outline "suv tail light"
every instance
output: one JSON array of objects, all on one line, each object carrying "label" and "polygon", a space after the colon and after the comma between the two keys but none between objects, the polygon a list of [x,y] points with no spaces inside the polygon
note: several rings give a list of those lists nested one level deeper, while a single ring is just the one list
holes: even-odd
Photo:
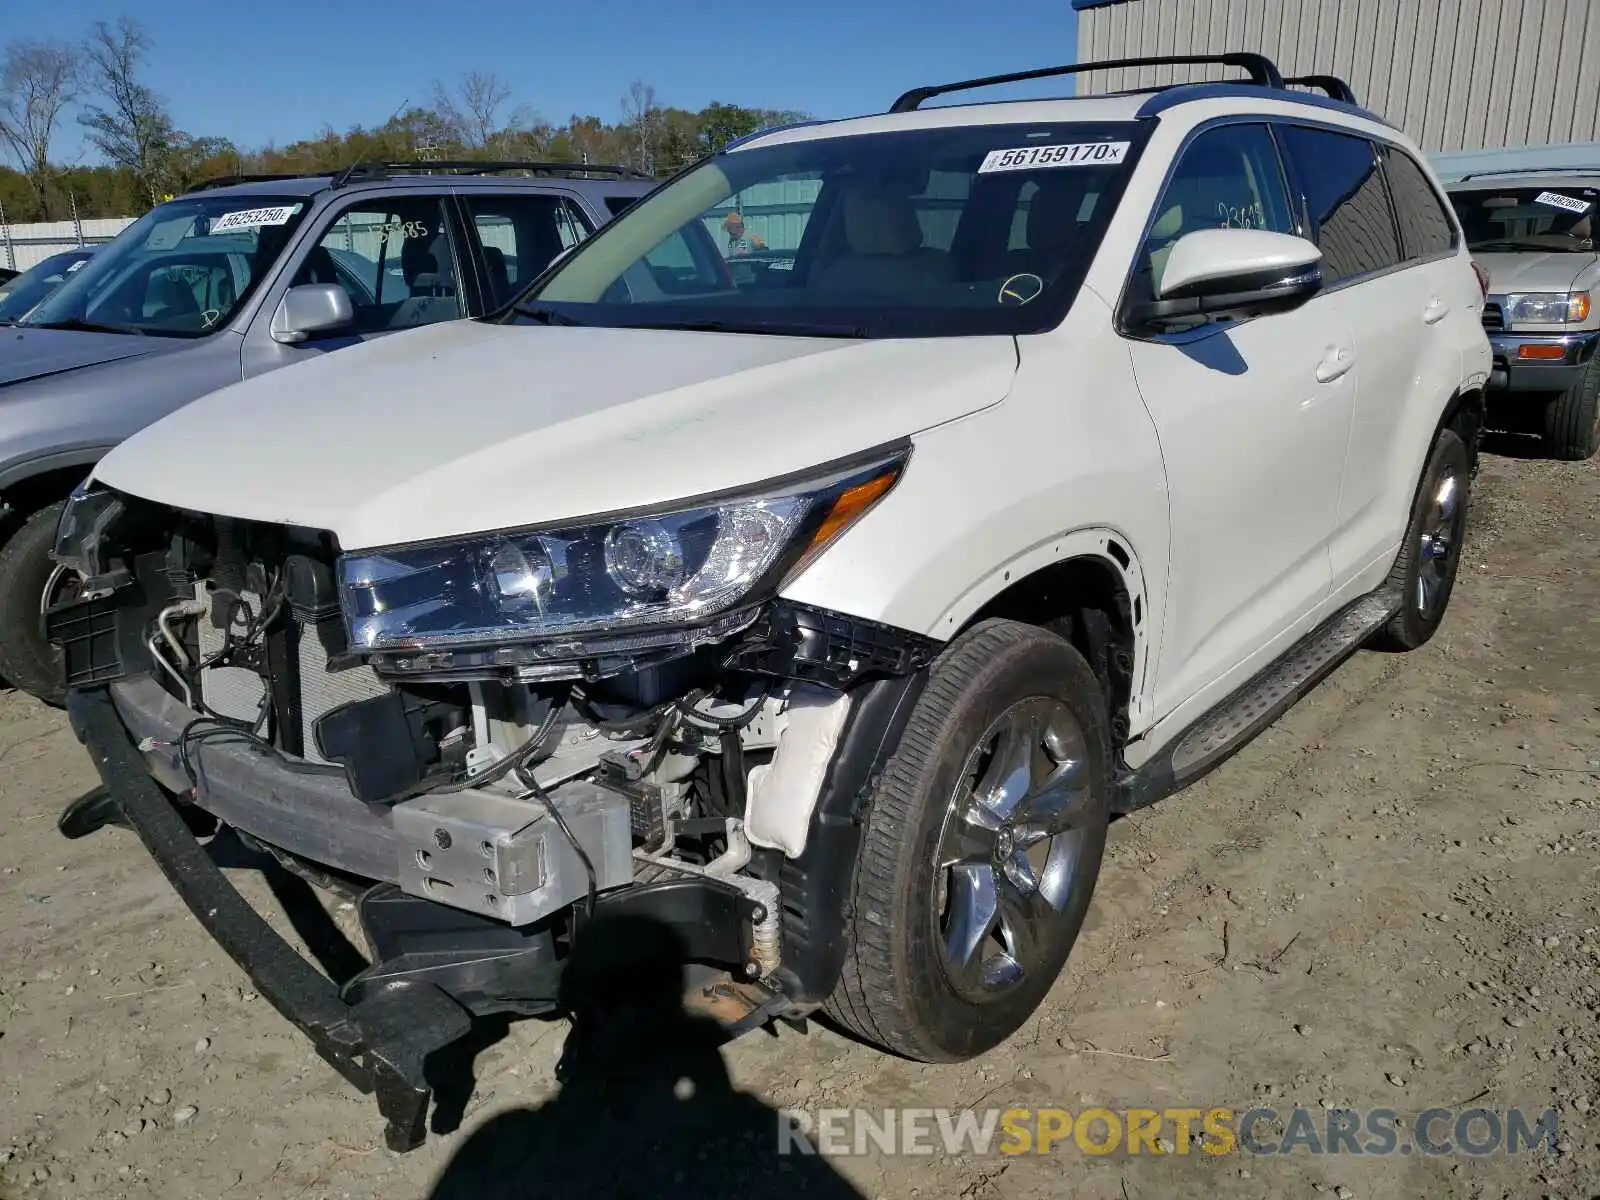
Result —
[{"label": "suv tail light", "polygon": [[1489,293],[1490,281],[1489,273],[1475,260],[1470,260],[1474,272],[1477,278],[1482,298],[1486,301]]}]

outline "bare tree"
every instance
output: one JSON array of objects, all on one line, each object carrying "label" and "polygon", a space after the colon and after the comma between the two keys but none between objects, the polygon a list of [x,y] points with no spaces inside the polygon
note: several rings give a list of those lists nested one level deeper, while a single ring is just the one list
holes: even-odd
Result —
[{"label": "bare tree", "polygon": [[124,15],[114,29],[102,21],[95,23],[84,49],[93,88],[105,104],[87,108],[79,118],[91,141],[109,160],[132,171],[152,203],[156,203],[178,136],[159,96],[138,81],[137,72],[152,43],[140,25]]},{"label": "bare tree", "polygon": [[473,149],[489,149],[503,132],[514,132],[516,112],[510,126],[501,126],[499,114],[513,94],[510,86],[495,73],[473,71],[462,76],[454,93],[435,80],[433,100],[438,114],[462,144]]},{"label": "bare tree", "polygon": [[62,110],[76,99],[78,84],[78,58],[73,47],[67,44],[36,41],[17,41],[8,45],[0,62],[0,138],[11,150],[26,175],[36,195],[42,219],[50,220],[48,184],[50,147]]},{"label": "bare tree", "polygon": [[664,111],[658,100],[654,87],[636,79],[621,102],[625,125],[629,132],[629,157],[634,161],[630,164],[648,173],[654,173],[656,152],[664,126]]}]

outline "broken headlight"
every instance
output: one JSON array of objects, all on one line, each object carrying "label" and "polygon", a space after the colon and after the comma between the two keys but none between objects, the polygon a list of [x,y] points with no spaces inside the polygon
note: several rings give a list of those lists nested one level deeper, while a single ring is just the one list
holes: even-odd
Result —
[{"label": "broken headlight", "polygon": [[618,516],[347,554],[339,562],[340,593],[353,651],[448,650],[657,627],[697,625],[774,593],[885,495],[902,472],[908,451],[899,449],[756,491]]}]

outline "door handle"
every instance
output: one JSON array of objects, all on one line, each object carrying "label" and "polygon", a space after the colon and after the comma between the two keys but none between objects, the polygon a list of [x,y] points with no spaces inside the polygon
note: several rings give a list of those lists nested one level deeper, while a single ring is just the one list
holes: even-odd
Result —
[{"label": "door handle", "polygon": [[1449,305],[1437,297],[1433,297],[1423,312],[1423,319],[1425,323],[1431,325],[1436,323],[1450,312]]},{"label": "door handle", "polygon": [[1330,348],[1316,368],[1315,377],[1319,383],[1330,383],[1340,378],[1354,367],[1354,354],[1347,347]]}]

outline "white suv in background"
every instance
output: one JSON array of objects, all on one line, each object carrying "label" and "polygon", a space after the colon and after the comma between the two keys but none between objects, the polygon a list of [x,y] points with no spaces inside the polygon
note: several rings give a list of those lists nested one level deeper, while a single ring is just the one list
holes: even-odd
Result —
[{"label": "white suv in background", "polygon": [[[71,835],[114,821],[135,826],[200,919],[331,1062],[378,1095],[397,1147],[420,1140],[421,1054],[462,1034],[468,1014],[555,1009],[562,973],[590,947],[667,954],[722,972],[749,1025],[825,1010],[866,1039],[919,1060],[958,1060],[993,1048],[1036,1009],[1066,960],[1092,897],[1110,818],[1183,788],[1247,742],[1358,646],[1419,647],[1442,620],[1458,566],[1489,365],[1482,292],[1453,213],[1411,139],[1346,99],[1292,90],[1267,59],[1235,55],[1252,80],[1092,98],[921,107],[932,96],[1101,63],[917,89],[883,115],[778,129],[748,138],[674,178],[569,254],[498,317],[422,329],[224,389],[139,433],[102,460],[63,518],[56,555],[84,576],[85,599],[50,614],[80,730],[112,797],[86,800],[62,818]],[[191,827],[214,819],[317,878],[355,881],[374,965],[339,993],[272,936],[198,850]],[[734,208],[765,245],[727,235]]]}]

